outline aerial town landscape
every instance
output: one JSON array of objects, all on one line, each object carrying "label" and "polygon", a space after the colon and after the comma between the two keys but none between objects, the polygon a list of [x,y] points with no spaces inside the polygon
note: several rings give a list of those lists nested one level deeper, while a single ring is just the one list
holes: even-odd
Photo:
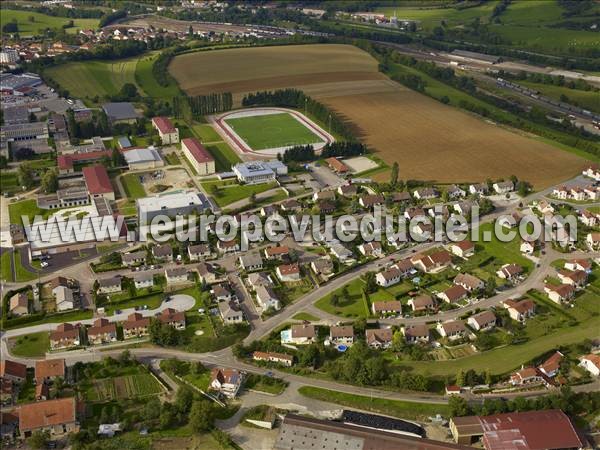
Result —
[{"label": "aerial town landscape", "polygon": [[464,449],[507,450],[592,449],[600,447],[600,2],[593,0],[228,0],[1,0],[0,7],[0,438],[2,448],[287,450]]}]

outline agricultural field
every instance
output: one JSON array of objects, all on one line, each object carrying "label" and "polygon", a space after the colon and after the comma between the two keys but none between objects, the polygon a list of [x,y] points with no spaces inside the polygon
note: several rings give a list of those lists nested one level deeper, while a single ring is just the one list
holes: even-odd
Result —
[{"label": "agricultural field", "polygon": [[75,62],[57,66],[47,69],[47,74],[62,87],[68,90],[72,96],[90,101],[96,96],[102,97],[116,95],[125,83],[129,83],[136,84],[135,74],[138,58],[130,58],[130,59],[110,61],[95,61]]},{"label": "agricultural field", "polygon": [[[474,182],[514,175],[530,182],[538,189],[551,185],[575,175],[587,164],[585,159],[521,132],[509,130],[399,85],[378,72],[376,60],[358,48],[342,45],[301,45],[297,46],[236,49],[192,53],[175,57],[169,69],[185,92],[199,94],[214,91],[232,91],[237,102],[245,92],[296,86],[326,104],[348,120],[361,138],[390,167],[396,160],[400,166],[400,177],[445,182]],[[479,102],[462,92],[424,76],[427,93],[435,97],[449,96],[451,105],[458,104],[460,100]],[[385,181],[389,180],[389,169],[372,174],[375,180]],[[276,57],[281,63],[272,65]]]},{"label": "agricultural field", "polygon": [[254,150],[259,150],[297,145],[315,144],[322,140],[313,133],[305,126],[288,113],[278,113],[228,119],[224,120],[235,132],[239,136],[245,141],[248,146]]},{"label": "agricultural field", "polygon": [[93,402],[105,402],[115,400],[122,400],[140,397],[152,396],[161,393],[163,389],[159,382],[150,374],[142,371],[135,374],[95,380],[91,383],[91,387],[86,390],[86,400]]},{"label": "agricultural field", "polygon": [[152,72],[152,67],[155,60],[159,54],[159,51],[145,56],[140,57],[137,61],[135,69],[135,80],[139,88],[148,96],[158,98],[165,98],[170,100],[172,97],[180,95],[179,88],[174,84],[165,87],[158,84]]},{"label": "agricultural field", "polygon": [[74,26],[66,29],[67,33],[75,33],[80,29],[95,29],[98,27],[99,19],[72,19],[65,17],[55,17],[40,13],[34,12],[5,9],[3,8],[0,18],[0,28],[6,24],[15,21],[17,22],[19,34],[22,36],[29,36],[43,34],[46,29],[59,29],[68,24],[70,20],[73,20]]}]

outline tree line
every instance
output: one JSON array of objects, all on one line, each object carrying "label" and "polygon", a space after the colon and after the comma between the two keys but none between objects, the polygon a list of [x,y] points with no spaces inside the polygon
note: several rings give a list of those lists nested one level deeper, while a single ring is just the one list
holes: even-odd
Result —
[{"label": "tree line", "polygon": [[190,108],[194,119],[199,119],[204,115],[217,113],[231,110],[233,106],[233,98],[231,92],[223,92],[221,93],[215,93],[191,97],[187,97]]}]

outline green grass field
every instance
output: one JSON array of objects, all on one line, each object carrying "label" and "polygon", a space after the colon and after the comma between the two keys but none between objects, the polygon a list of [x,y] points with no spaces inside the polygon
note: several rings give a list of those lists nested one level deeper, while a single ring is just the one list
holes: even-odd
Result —
[{"label": "green grass field", "polygon": [[70,95],[83,99],[87,99],[89,103],[96,96],[102,97],[116,95],[125,83],[129,83],[136,84],[135,75],[138,58],[130,58],[130,59],[110,61],[95,61],[75,62],[49,68],[46,73],[56,82],[64,88],[68,90]]},{"label": "green grass field", "polygon": [[321,139],[288,113],[280,113],[276,114],[271,114],[230,119],[224,121],[245,141],[248,146],[254,150],[258,150],[282,147],[290,145],[303,145],[321,142]]},{"label": "green grass field", "polygon": [[2,172],[0,175],[0,193],[4,193],[6,192],[10,194],[14,193],[20,189],[18,181],[17,172],[13,171],[10,172],[6,170],[2,170]]},{"label": "green grass field", "polygon": [[422,402],[411,402],[350,394],[316,387],[303,386],[297,391],[302,395],[314,399],[338,404],[349,407],[406,419],[422,419],[439,414],[448,418],[450,412],[448,405]]},{"label": "green grass field", "polygon": [[196,123],[192,125],[193,131],[203,144],[214,142],[223,142],[222,138],[214,129],[212,126],[213,125]]},{"label": "green grass field", "polygon": [[13,282],[13,277],[11,265],[12,259],[12,251],[4,251],[0,257],[0,268],[1,278],[8,282]]},{"label": "green grass field", "polygon": [[19,337],[14,341],[14,345],[11,349],[11,353],[16,356],[27,357],[37,357],[44,356],[49,349],[49,332],[40,332]]},{"label": "green grass field", "polygon": [[178,87],[175,83],[166,87],[159,85],[152,72],[152,66],[159,52],[156,52],[149,55],[140,57],[137,62],[135,69],[135,80],[137,84],[148,96],[158,98],[164,98],[170,101],[173,97],[181,94]]},{"label": "green grass field", "polygon": [[312,322],[315,322],[320,320],[319,318],[309,313],[303,312],[302,312],[295,314],[291,319],[300,320]]},{"label": "green grass field", "polygon": [[[72,19],[64,17],[55,17],[40,13],[34,12],[5,9],[3,8],[0,17],[0,26],[2,27],[6,24],[16,20],[20,36],[28,36],[42,34],[48,29],[59,29],[73,20],[74,26],[67,29],[67,33],[75,33],[79,29],[95,29],[98,27],[99,19]],[[33,17],[33,21],[29,20]]]},{"label": "green grass field", "polygon": [[139,180],[139,174],[127,174],[121,177],[121,181],[126,194],[129,199],[136,199],[141,198],[146,196],[146,192],[142,184]]},{"label": "green grass field", "polygon": [[[258,194],[277,187],[275,183],[269,183],[250,185],[241,185],[218,181],[207,181],[202,183],[203,188],[213,197],[218,205],[219,206],[223,207],[235,202],[249,197],[253,194]],[[212,193],[212,186],[216,186],[219,186],[219,194],[215,196]]]},{"label": "green grass field", "polygon": [[10,223],[18,224],[22,223],[21,216],[27,216],[32,223],[35,215],[41,215],[45,219],[49,217],[55,210],[46,210],[38,208],[37,205],[36,200],[30,199],[32,200],[24,200],[17,202],[9,204],[9,215]]}]

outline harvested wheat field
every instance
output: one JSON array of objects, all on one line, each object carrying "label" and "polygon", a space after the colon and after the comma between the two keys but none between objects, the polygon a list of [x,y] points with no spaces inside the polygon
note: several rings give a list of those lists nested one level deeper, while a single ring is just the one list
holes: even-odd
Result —
[{"label": "harvested wheat field", "polygon": [[[549,186],[572,177],[586,165],[587,160],[515,131],[510,131],[399,85],[377,71],[377,61],[365,52],[353,46],[326,44],[234,49],[193,53],[177,56],[168,69],[187,93],[194,95],[223,91],[232,91],[237,105],[245,93],[261,90],[295,87],[320,100],[335,110],[354,125],[362,139],[388,164],[399,161],[401,178],[430,180],[440,182],[473,182],[515,175],[532,183],[537,189]],[[375,177],[386,181],[390,171],[378,173]]]}]

